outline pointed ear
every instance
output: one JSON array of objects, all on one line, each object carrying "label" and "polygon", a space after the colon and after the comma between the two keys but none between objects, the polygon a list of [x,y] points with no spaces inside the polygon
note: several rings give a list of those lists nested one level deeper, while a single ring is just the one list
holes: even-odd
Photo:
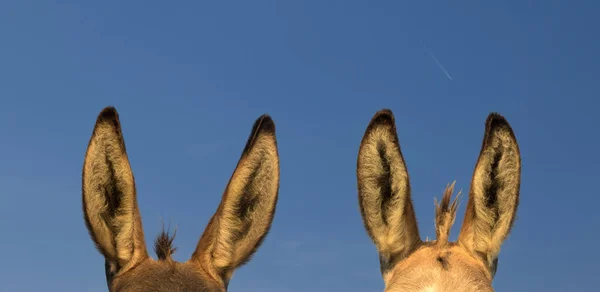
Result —
[{"label": "pointed ear", "polygon": [[117,271],[128,268],[147,256],[140,216],[136,199],[136,191],[134,179],[127,156],[117,111],[112,107],[107,107],[98,116],[93,133],[88,145],[83,168],[82,183],[83,210],[86,226],[92,239],[106,260],[108,278]]},{"label": "pointed ear", "polygon": [[493,274],[501,245],[510,232],[516,215],[519,198],[521,167],[521,159],[518,144],[512,129],[506,119],[498,114],[493,113],[488,116],[481,150],[473,175],[466,212],[458,241],[475,255],[481,257],[486,263]]},{"label": "pointed ear", "polygon": [[249,138],[236,168],[225,190],[221,203],[202,236],[192,257],[192,261],[201,265],[216,278],[222,280],[226,286],[234,270],[248,261],[258,248],[269,231],[274,215],[278,198],[279,180],[279,159],[275,133],[275,125],[272,119],[266,114],[256,120]]},{"label": "pointed ear", "polygon": [[421,242],[411,196],[409,177],[398,140],[393,113],[389,110],[385,109],[376,113],[367,128],[361,143],[358,155],[357,167],[358,195],[360,209],[364,225],[369,235],[374,242],[379,253],[382,272],[385,275],[389,268],[412,252],[417,245]]}]

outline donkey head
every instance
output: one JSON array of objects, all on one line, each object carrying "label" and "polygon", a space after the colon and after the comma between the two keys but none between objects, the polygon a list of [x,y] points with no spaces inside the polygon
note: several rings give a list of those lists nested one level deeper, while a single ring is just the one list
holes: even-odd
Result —
[{"label": "donkey head", "polygon": [[110,291],[226,291],[234,270],[249,261],[269,231],[274,215],[278,197],[279,181],[279,162],[274,123],[269,116],[264,115],[257,119],[237,165],[223,194],[221,202],[201,237],[193,254],[187,262],[178,263],[170,257],[174,250],[171,246],[172,238],[163,232],[156,240],[157,260],[150,258],[146,248],[140,213],[137,203],[135,181],[127,154],[117,111],[112,107],[107,107],[98,116],[87,150],[83,167],[82,186],[83,209],[86,226],[95,245],[104,257],[107,282]]},{"label": "donkey head", "polygon": [[521,166],[520,151],[514,134],[506,119],[494,112],[488,116],[481,150],[473,175],[463,225],[457,242],[449,242],[448,238],[458,205],[457,200],[451,201],[454,183],[447,188],[440,203],[436,205],[436,240],[423,242],[419,234],[415,213],[412,202],[408,171],[399,145],[393,113],[388,110],[381,110],[375,114],[367,128],[360,146],[357,164],[358,196],[360,209],[364,224],[379,253],[381,270],[387,291],[494,291],[491,284],[495,274],[501,245],[511,230],[519,201]]}]

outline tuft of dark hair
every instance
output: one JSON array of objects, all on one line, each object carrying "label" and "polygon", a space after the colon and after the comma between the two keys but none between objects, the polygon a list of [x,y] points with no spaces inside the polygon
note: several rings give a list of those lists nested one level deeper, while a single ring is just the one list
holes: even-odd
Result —
[{"label": "tuft of dark hair", "polygon": [[176,227],[172,236],[170,236],[169,231],[165,231],[163,222],[163,227],[161,232],[155,240],[154,245],[154,250],[157,256],[159,261],[164,261],[171,260],[173,255],[177,249],[177,248],[172,245],[176,235],[177,230]]}]

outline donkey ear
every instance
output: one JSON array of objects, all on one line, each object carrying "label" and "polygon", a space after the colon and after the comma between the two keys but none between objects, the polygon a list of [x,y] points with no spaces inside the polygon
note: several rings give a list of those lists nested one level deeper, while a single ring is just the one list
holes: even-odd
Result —
[{"label": "donkey ear", "polygon": [[85,223],[92,239],[106,259],[107,269],[107,276],[124,268],[128,268],[147,256],[140,216],[137,205],[135,183],[126,152],[118,114],[114,107],[106,107],[98,116],[93,133],[88,145],[83,168],[82,185],[83,208]]},{"label": "donkey ear", "polygon": [[211,219],[192,256],[192,260],[202,266],[226,285],[235,269],[247,262],[259,247],[269,231],[274,215],[278,198],[279,182],[279,161],[274,122],[268,115],[264,115],[256,120],[252,130],[237,166],[227,186],[218,209]]},{"label": "donkey ear", "polygon": [[505,118],[496,113],[492,113],[487,117],[485,132],[479,157],[477,161],[472,179],[466,212],[458,241],[475,255],[482,257],[492,272],[498,257],[501,245],[509,233],[513,225],[519,201],[521,166],[521,159],[518,144],[511,127]]},{"label": "donkey ear", "polygon": [[366,130],[359,149],[357,165],[358,196],[360,209],[364,225],[370,237],[374,241],[380,256],[381,269],[383,274],[398,261],[407,256],[421,242],[411,196],[409,177],[398,140],[393,113],[385,108],[375,114]]}]

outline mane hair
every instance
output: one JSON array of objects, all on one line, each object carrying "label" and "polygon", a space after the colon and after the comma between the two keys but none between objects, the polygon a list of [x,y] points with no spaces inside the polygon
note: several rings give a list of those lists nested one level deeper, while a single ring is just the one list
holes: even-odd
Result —
[{"label": "mane hair", "polygon": [[176,235],[177,230],[176,227],[172,236],[169,235],[169,230],[165,231],[163,222],[162,232],[156,237],[154,244],[154,250],[157,256],[159,261],[163,261],[172,260],[171,256],[174,254],[177,248],[172,245]]},{"label": "mane hair", "polygon": [[455,221],[456,214],[461,196],[461,192],[460,190],[451,203],[451,199],[455,184],[456,180],[453,183],[447,186],[444,192],[441,202],[438,202],[436,198],[434,202],[436,208],[435,213],[435,219],[437,243],[438,244],[444,245],[448,243],[449,236],[451,228]]}]

